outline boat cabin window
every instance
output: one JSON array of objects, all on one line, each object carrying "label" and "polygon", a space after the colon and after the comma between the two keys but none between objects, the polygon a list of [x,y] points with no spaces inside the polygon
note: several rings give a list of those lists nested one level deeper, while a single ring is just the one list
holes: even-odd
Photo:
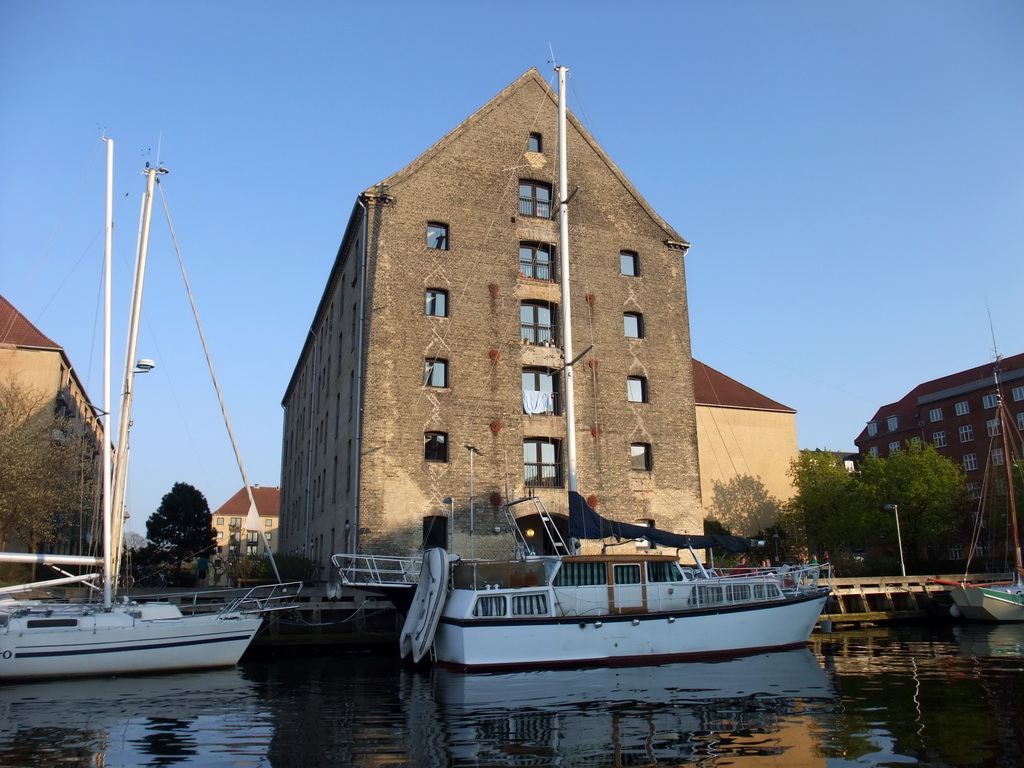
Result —
[{"label": "boat cabin window", "polygon": [[683,580],[683,575],[676,563],[665,561],[647,562],[647,580],[652,583],[673,582],[678,582]]},{"label": "boat cabin window", "polygon": [[28,629],[44,628],[48,629],[53,628],[73,628],[78,626],[78,619],[29,619],[26,624]]},{"label": "boat cabin window", "polygon": [[639,564],[615,564],[613,568],[614,584],[641,584],[641,570]]},{"label": "boat cabin window", "polygon": [[513,596],[511,604],[513,616],[544,615],[548,615],[547,595],[543,593],[522,595]]},{"label": "boat cabin window", "polygon": [[607,584],[607,571],[605,562],[582,562],[564,561],[561,566],[554,580],[553,586],[591,586]]},{"label": "boat cabin window", "polygon": [[479,596],[473,608],[473,616],[480,618],[506,616],[506,598],[502,595]]}]

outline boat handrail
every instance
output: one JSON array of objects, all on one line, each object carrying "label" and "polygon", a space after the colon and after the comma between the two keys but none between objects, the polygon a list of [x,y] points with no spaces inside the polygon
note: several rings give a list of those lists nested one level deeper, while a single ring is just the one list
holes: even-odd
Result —
[{"label": "boat handrail", "polygon": [[422,562],[422,556],[384,556],[369,554],[338,553],[332,556],[332,561],[344,584],[353,585],[372,585],[405,584],[415,585],[418,580]]}]

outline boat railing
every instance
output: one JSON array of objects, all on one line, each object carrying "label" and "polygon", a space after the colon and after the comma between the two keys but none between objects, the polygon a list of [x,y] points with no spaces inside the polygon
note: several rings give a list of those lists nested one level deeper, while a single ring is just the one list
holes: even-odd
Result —
[{"label": "boat railing", "polygon": [[519,519],[531,513],[517,514],[517,506],[527,504],[533,504],[534,512],[540,520],[544,530],[544,538],[553,549],[555,554],[563,555],[571,554],[571,550],[557,525],[541,499],[534,496],[514,500],[507,503],[503,507],[509,527],[514,537],[518,556],[525,556],[536,555],[535,546],[533,542],[528,541],[526,534],[519,525]]},{"label": "boat railing", "polygon": [[244,613],[248,614],[257,613],[261,614],[266,613],[287,610],[295,607],[295,600],[298,596],[303,586],[302,582],[289,582],[255,586],[251,588],[242,596],[224,608],[222,613]]},{"label": "boat railing", "polygon": [[418,580],[422,562],[422,556],[382,556],[367,554],[349,554],[343,553],[333,555],[332,561],[341,579],[343,584],[355,586],[364,585],[391,585],[406,584],[415,585]]}]

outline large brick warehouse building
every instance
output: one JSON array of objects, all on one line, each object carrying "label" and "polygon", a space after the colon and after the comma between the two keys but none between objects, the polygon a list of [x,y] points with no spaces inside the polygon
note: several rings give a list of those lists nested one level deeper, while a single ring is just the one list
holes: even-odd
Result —
[{"label": "large brick warehouse building", "polygon": [[[467,552],[470,524],[476,556],[509,553],[501,502],[535,492],[553,513],[565,513],[561,332],[557,318],[562,297],[557,270],[557,96],[536,70],[530,70],[405,168],[359,195],[283,401],[284,413],[280,551],[302,554],[325,566],[334,551],[409,554],[429,538]],[[684,260],[688,243],[656,214],[572,114],[567,126],[574,350],[590,349],[576,364],[576,419],[580,488],[607,517],[688,532],[703,530]]]}]

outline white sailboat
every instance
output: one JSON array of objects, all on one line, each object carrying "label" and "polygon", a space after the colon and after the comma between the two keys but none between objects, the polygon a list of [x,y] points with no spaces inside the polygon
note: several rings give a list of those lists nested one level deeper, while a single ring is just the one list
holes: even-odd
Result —
[{"label": "white sailboat", "polygon": [[[632,662],[650,663],[689,658],[722,656],[799,646],[807,642],[830,590],[818,581],[822,568],[816,565],[778,571],[759,569],[724,575],[704,568],[693,550],[722,545],[736,552],[750,547],[748,541],[732,536],[687,536],[602,519],[578,493],[573,384],[573,357],[569,281],[568,192],[566,152],[565,67],[558,67],[559,248],[561,264],[561,305],[565,371],[566,450],[569,506],[568,538],[564,536],[539,498],[518,499],[504,507],[516,545],[516,556],[505,560],[461,559],[436,548],[427,551],[421,559],[340,554],[333,556],[343,582],[382,591],[398,605],[409,601],[397,595],[415,589],[402,634],[401,653],[417,662],[428,654],[440,665],[460,669],[541,667]],[[677,555],[651,553],[578,555],[577,540],[611,538],[644,540],[679,551],[690,550],[696,566],[683,568]],[[537,556],[518,520],[539,519],[555,554]]]},{"label": "white sailboat", "polygon": [[[1004,403],[999,381],[1000,365],[998,356],[994,372],[997,403],[997,416],[1002,443],[1006,485],[1010,535],[1013,554],[1013,579],[1008,583],[976,583],[960,582],[951,588],[950,595],[954,605],[952,613],[974,621],[1001,622],[1024,622],[1024,570],[1014,492],[1013,471],[1016,466],[1020,472],[1019,455],[1013,450],[1021,441],[1010,442],[1009,433],[1014,424]],[[981,525],[983,521],[980,513],[976,524]]]},{"label": "white sailboat", "polygon": [[[0,553],[0,560],[8,562],[100,567],[103,571],[0,589],[0,680],[96,675],[114,675],[172,670],[224,667],[236,664],[261,626],[264,612],[288,608],[300,585],[282,584],[257,587],[213,613],[183,614],[178,606],[165,602],[115,601],[113,595],[121,537],[120,521],[127,453],[127,425],[130,420],[132,364],[128,366],[120,416],[122,436],[117,467],[112,467],[112,448],[108,430],[110,409],[110,327],[113,142],[107,138],[107,185],[105,262],[103,500],[103,557]],[[154,184],[159,169],[148,168],[134,290],[128,361],[133,361]],[[102,602],[19,599],[13,596],[33,589],[93,581],[102,576]]]}]

